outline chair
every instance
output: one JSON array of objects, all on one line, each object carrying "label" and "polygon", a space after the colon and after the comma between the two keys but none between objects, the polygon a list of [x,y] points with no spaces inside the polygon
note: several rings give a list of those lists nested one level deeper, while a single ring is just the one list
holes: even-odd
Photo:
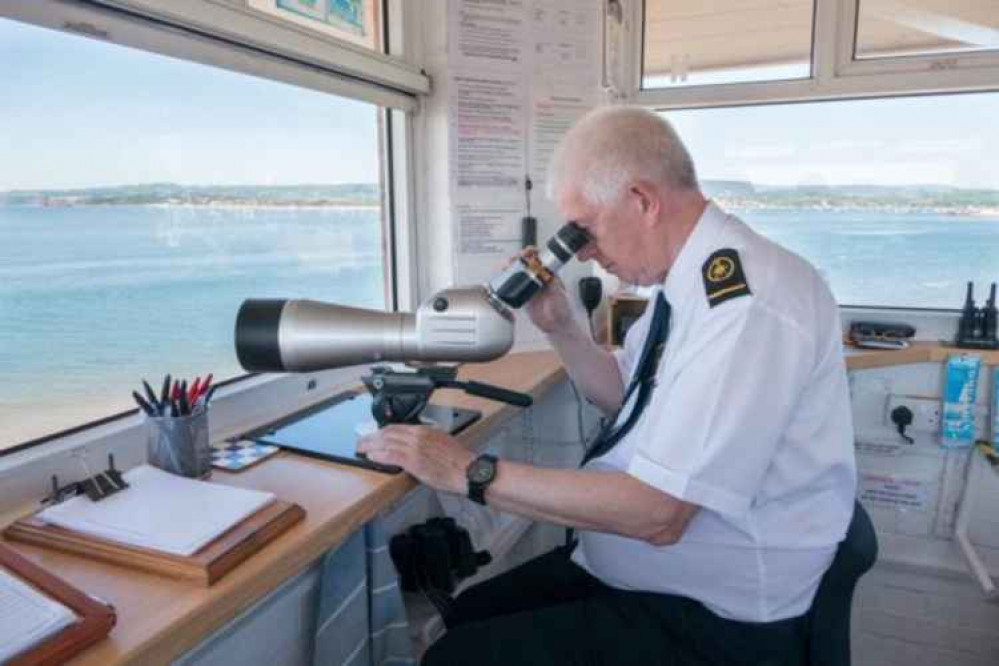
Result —
[{"label": "chair", "polygon": [[875,531],[869,516],[859,502],[855,502],[855,510],[845,537],[838,547],[833,562],[821,580],[812,607],[809,612],[809,666],[849,666],[851,662],[850,643],[850,624],[853,595],[857,582],[873,565],[877,557],[878,546]]}]

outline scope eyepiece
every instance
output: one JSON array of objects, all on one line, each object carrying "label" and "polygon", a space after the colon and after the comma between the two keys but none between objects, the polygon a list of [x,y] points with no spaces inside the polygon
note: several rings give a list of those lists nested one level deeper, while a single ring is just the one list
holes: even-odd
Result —
[{"label": "scope eyepiece", "polygon": [[555,236],[573,255],[585,246],[592,238],[590,234],[573,221],[571,221],[559,229]]},{"label": "scope eyepiece", "polygon": [[567,222],[547,242],[543,251],[535,258],[528,260],[521,257],[489,283],[489,290],[494,297],[513,308],[519,308],[529,300],[584,246],[593,238],[574,222]]}]

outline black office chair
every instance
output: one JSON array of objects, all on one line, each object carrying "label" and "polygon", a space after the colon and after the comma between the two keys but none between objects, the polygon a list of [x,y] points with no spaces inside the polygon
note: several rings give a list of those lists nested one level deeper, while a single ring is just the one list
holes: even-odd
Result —
[{"label": "black office chair", "polygon": [[858,581],[873,565],[877,557],[878,545],[873,525],[868,514],[859,502],[855,502],[855,510],[845,538],[839,545],[832,564],[823,577],[809,613],[809,666],[849,666],[851,662],[850,642],[851,610],[854,591]]}]

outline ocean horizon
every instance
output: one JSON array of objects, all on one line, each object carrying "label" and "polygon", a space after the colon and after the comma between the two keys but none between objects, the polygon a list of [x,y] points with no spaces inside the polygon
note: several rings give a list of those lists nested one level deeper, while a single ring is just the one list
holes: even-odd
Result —
[{"label": "ocean horizon", "polygon": [[[368,206],[194,206],[156,205],[0,206],[0,370],[0,449],[134,407],[130,395],[143,377],[156,386],[165,373],[188,378],[213,372],[217,380],[242,374],[233,350],[233,327],[238,307],[245,298],[309,298],[378,309],[384,305],[380,208]],[[960,309],[967,280],[977,280],[980,302],[990,282],[999,280],[999,216],[857,210],[751,209],[728,209],[757,230],[813,262],[831,284],[838,301],[844,305],[886,305]]]}]

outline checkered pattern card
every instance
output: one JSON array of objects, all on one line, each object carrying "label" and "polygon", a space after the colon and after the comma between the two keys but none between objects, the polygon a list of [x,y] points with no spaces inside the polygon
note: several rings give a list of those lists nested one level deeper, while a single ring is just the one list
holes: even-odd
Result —
[{"label": "checkered pattern card", "polygon": [[247,439],[240,439],[236,441],[225,441],[213,445],[212,460],[212,466],[229,471],[238,471],[251,466],[276,454],[280,449],[274,445],[263,444]]}]

